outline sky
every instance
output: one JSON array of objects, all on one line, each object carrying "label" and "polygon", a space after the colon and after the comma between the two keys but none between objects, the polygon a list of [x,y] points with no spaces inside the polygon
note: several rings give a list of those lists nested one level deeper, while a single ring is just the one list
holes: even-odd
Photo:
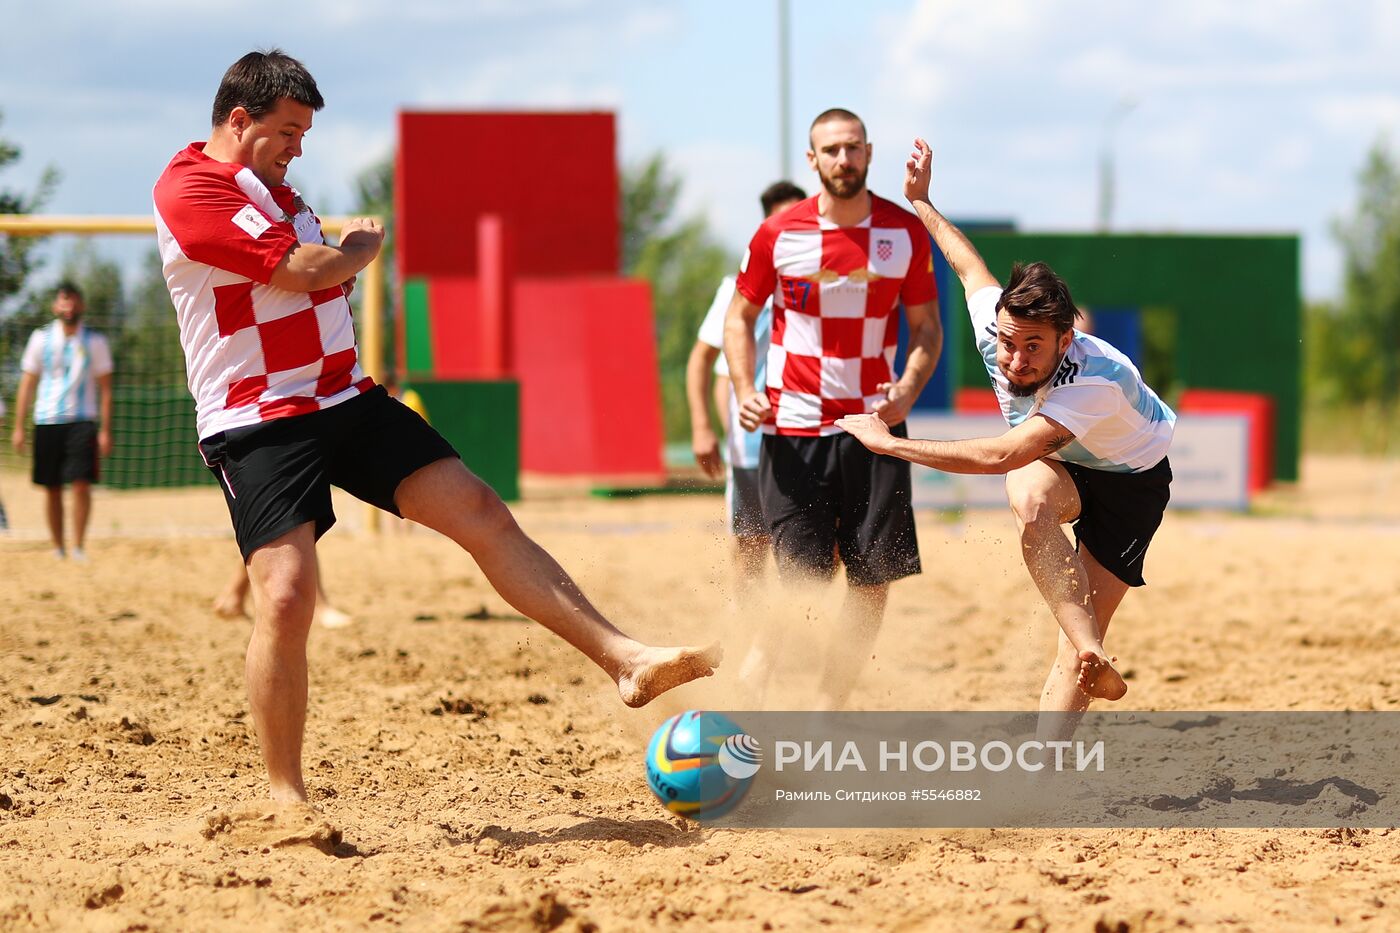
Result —
[{"label": "sky", "polygon": [[23,148],[23,161],[0,173],[0,186],[27,188],[49,164],[64,178],[47,211],[68,214],[147,214],[152,184],[174,151],[207,134],[211,100],[225,67],[250,48],[278,45],[307,63],[327,101],[289,178],[323,215],[351,209],[354,175],[391,151],[398,109],[609,109],[619,114],[619,159],[633,164],[660,150],[683,181],[682,213],[706,215],[717,236],[738,255],[760,220],[757,193],[782,174],[815,191],[803,153],[809,120],[826,107],[843,106],[863,116],[875,149],[869,187],[897,200],[911,138],[924,135],[935,149],[933,201],[950,218],[1012,219],[1025,231],[1086,231],[1097,225],[1099,160],[1111,152],[1115,180],[1112,228],[1117,231],[1300,233],[1304,295],[1322,299],[1340,294],[1343,261],[1330,228],[1355,205],[1357,170],[1378,139],[1400,144],[1400,7],[1391,0],[1097,0],[791,0],[791,164],[780,164],[777,0],[436,0],[191,3],[186,0],[46,3],[0,0],[0,135]]}]

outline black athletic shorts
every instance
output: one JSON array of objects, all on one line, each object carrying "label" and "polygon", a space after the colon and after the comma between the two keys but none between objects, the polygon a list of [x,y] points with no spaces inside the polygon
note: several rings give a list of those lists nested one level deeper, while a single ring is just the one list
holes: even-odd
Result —
[{"label": "black athletic shorts", "polygon": [[[759,467],[763,513],[771,534],[780,574],[790,577],[797,574],[830,576],[834,571],[837,549],[852,585],[885,584],[921,572],[911,497],[911,475],[908,461],[872,453],[853,436],[843,433],[824,437],[799,437],[764,434]],[[907,427],[903,423],[890,429],[896,436],[907,437]]]},{"label": "black athletic shorts", "polygon": [[97,442],[97,424],[91,420],[67,423],[36,425],[33,434],[34,452],[32,467],[32,479],[35,484],[47,487],[58,487],[77,481],[96,482],[99,476]]},{"label": "black athletic shorts", "polygon": [[1129,586],[1145,586],[1142,570],[1147,549],[1162,520],[1170,495],[1168,490],[1173,476],[1168,460],[1165,456],[1157,465],[1145,471],[1134,473],[1117,473],[1098,470],[1067,462],[1061,463],[1074,481],[1081,503],[1080,515],[1073,524],[1077,545],[1085,546],[1098,562]]},{"label": "black athletic shorts", "polygon": [[330,489],[333,485],[385,511],[399,515],[393,498],[400,482],[419,469],[438,460],[459,456],[452,446],[413,411],[378,387],[328,409],[220,432],[200,441],[200,453],[222,487],[245,563],[257,549],[305,523],[314,522],[317,539],[335,523]]}]

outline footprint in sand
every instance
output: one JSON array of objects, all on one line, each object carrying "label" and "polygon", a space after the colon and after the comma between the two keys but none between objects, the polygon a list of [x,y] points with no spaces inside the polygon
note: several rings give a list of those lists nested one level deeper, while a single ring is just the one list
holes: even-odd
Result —
[{"label": "footprint in sand", "polygon": [[333,854],[342,841],[342,832],[328,821],[320,811],[307,804],[283,804],[268,802],[218,809],[202,818],[197,831],[202,837],[231,847],[257,849],[308,847],[329,855]]}]

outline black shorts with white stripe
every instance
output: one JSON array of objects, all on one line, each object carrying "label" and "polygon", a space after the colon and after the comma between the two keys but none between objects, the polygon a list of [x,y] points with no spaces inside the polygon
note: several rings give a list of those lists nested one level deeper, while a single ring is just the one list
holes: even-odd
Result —
[{"label": "black shorts with white stripe", "polygon": [[1100,564],[1129,586],[1144,586],[1143,565],[1148,547],[1162,520],[1169,498],[1172,473],[1168,459],[1164,457],[1159,463],[1147,470],[1133,473],[1114,473],[1061,461],[1074,482],[1081,502],[1080,514],[1073,524],[1077,544],[1085,546]]}]

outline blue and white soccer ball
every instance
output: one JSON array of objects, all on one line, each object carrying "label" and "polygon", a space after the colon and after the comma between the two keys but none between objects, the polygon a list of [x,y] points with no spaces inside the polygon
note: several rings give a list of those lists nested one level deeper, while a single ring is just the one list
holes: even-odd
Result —
[{"label": "blue and white soccer ball", "polygon": [[741,802],[761,764],[762,752],[758,743],[729,718],[719,713],[703,711],[687,711],[664,721],[651,738],[646,755],[646,771],[650,788],[671,813],[698,820],[716,819],[729,813]]}]

